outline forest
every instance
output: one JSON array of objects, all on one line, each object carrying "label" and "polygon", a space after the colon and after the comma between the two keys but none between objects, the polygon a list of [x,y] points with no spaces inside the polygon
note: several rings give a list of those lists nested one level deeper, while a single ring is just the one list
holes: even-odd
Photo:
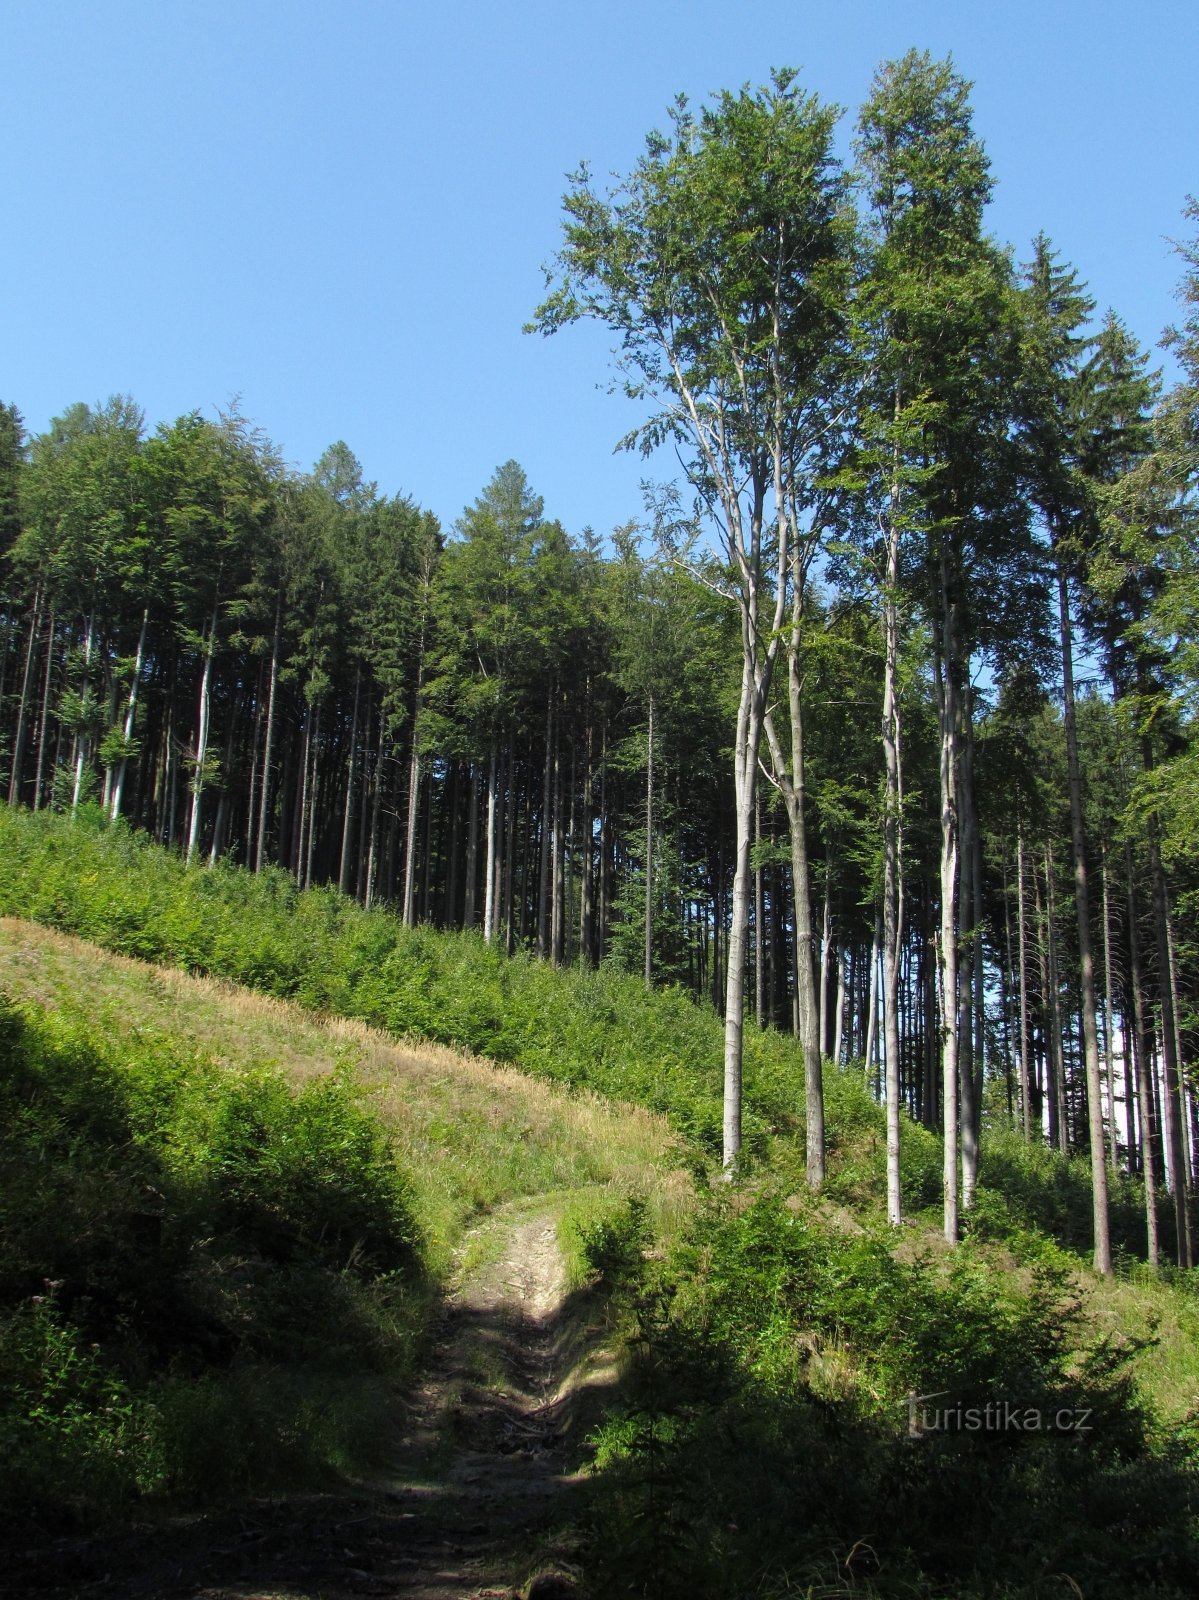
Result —
[{"label": "forest", "polygon": [[808,1181],[823,1178],[820,1057],[856,1063],[891,1114],[891,1222],[899,1223],[898,1114],[948,1132],[943,1217],[952,1240],[973,1197],[984,1125],[1000,1119],[1092,1163],[1097,1269],[1112,1270],[1105,1208],[1108,1171],[1144,1177],[1148,1258],[1162,1250],[1153,1193],[1168,1188],[1177,1262],[1194,1264],[1190,1192],[1199,1169],[1199,1112],[1188,1069],[1195,1040],[1195,516],[1199,379],[1199,246],[1179,244],[1181,322],[1167,335],[1181,377],[1164,390],[1159,369],[1042,233],[1020,253],[984,232],[992,174],[972,124],[967,86],[948,65],[914,53],[882,68],[856,122],[853,171],[833,158],[835,113],[786,74],[694,113],[684,103],[612,194],[580,171],[565,199],[562,244],[531,326],[547,333],[590,317],[617,335],[617,372],[639,418],[626,447],[674,446],[683,478],[647,492],[651,516],[601,537],[554,522],[516,461],[504,462],[449,530],[411,498],[380,495],[344,441],[301,474],[235,406],[212,421],[196,412],[149,430],[133,397],[70,406],[33,438],[10,403],[0,433],[0,754],[8,805],[122,818],[197,864],[226,858],[395,907],[405,922],[468,929],[556,964],[609,964],[709,1000],[726,1021],[724,1162],[738,1160],[742,1028],[792,1029],[805,1048]]},{"label": "forest", "polygon": [[[176,1532],[200,1569],[245,1535],[247,1496],[330,1490],[297,1549],[368,1542],[381,1571],[407,1537],[422,1573],[452,1532],[486,1567],[534,1593],[978,1596],[1193,1593],[1199,1150],[1199,202],[1181,197],[1177,319],[1162,335],[1170,376],[1044,233],[1012,246],[986,231],[994,176],[954,65],[915,51],[882,65],[852,125],[788,71],[695,108],[680,98],[624,177],[571,176],[530,336],[598,324],[647,474],[644,508],[617,529],[564,528],[515,458],[469,486],[452,528],[408,495],[384,495],[343,439],[302,472],[239,403],[150,425],[133,395],[75,403],[30,435],[16,395],[0,408],[0,1280],[0,1536],[92,1527],[135,1506],[235,1506],[242,1532]],[[587,1361],[611,1344],[597,1400],[543,1443],[590,1459],[584,1509],[546,1512],[536,1478],[498,1537],[466,1500],[399,1513],[365,1488],[398,1394],[457,1395],[436,1332],[456,1316],[528,1345],[507,1374],[517,1433],[548,1409],[527,1380],[546,1332],[486,1276],[494,1259],[529,1270]],[[975,1444],[911,1409],[936,1396],[1095,1420],[1081,1435]],[[427,1425],[442,1450],[499,1459],[474,1410],[456,1401]],[[279,1552],[274,1575],[304,1593],[374,1592],[362,1565],[294,1571]],[[32,1589],[74,1593],[71,1560],[113,1562],[61,1539]],[[289,1505],[252,1502],[265,1549],[296,1544]],[[154,1546],[148,1583],[165,1595],[193,1577]],[[563,1252],[560,1281],[528,1242],[544,1226]]]}]

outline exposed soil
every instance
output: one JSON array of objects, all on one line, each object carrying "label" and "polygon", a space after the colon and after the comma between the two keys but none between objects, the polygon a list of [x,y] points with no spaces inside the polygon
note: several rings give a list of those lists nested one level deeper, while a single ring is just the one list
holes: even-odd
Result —
[{"label": "exposed soil", "polygon": [[0,1577],[0,1595],[115,1600],[337,1600],[366,1595],[422,1600],[493,1600],[523,1594],[546,1600],[579,1592],[572,1527],[585,1491],[585,1478],[569,1469],[578,1455],[576,1418],[588,1399],[612,1380],[610,1359],[587,1328],[585,1296],[568,1295],[552,1210],[529,1201],[497,1213],[467,1244],[479,1260],[445,1302],[426,1373],[398,1429],[393,1467],[380,1482],[349,1493],[257,1502],[229,1512],[134,1528],[91,1539],[73,1539],[18,1554]]}]

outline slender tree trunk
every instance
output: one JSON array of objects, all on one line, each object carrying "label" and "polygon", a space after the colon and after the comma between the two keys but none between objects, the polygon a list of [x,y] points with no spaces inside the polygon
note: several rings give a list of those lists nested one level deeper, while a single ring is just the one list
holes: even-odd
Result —
[{"label": "slender tree trunk", "polygon": [[1184,1136],[1187,1119],[1183,1082],[1184,1078],[1183,1055],[1176,961],[1171,917],[1167,906],[1165,919],[1170,1003],[1174,1034],[1175,1080],[1173,1085],[1167,1084],[1172,1097],[1177,1092],[1176,1116],[1178,1125],[1177,1145],[1179,1154],[1176,1189],[1176,1212],[1178,1192],[1182,1194],[1182,1213],[1185,1250],[1181,1252],[1180,1265],[1193,1266],[1195,1261],[1191,1219],[1190,1196],[1192,1169],[1190,1162],[1185,1159]]},{"label": "slender tree trunk", "polygon": [[1052,1104],[1054,1113],[1051,1139],[1055,1136],[1058,1149],[1064,1155],[1069,1154],[1069,1121],[1065,1089],[1064,1033],[1061,1015],[1060,979],[1057,956],[1057,937],[1052,847],[1047,845],[1045,861],[1048,1006],[1049,1047],[1052,1078]]},{"label": "slender tree trunk", "polygon": [[276,720],[276,704],[281,638],[282,612],[282,596],[277,595],[268,694],[266,726],[259,805],[258,831],[255,861],[255,873],[261,873],[265,863],[271,795],[271,770]]},{"label": "slender tree trunk", "polygon": [[371,807],[370,840],[368,849],[363,899],[365,908],[369,909],[374,900],[378,869],[381,801],[384,778],[384,747],[383,714],[380,710],[379,746],[375,761],[374,781]]},{"label": "slender tree trunk", "polygon": [[493,737],[489,760],[488,777],[488,797],[485,881],[484,921],[483,928],[485,942],[490,943],[493,937],[495,925],[497,798],[497,754],[496,743]]},{"label": "slender tree trunk", "polygon": [[346,788],[339,867],[338,884],[340,892],[348,894],[350,879],[350,864],[355,777],[356,772],[361,678],[361,665],[357,664],[355,672],[355,689],[346,773]]},{"label": "slender tree trunk", "polygon": [[405,847],[404,885],[402,919],[406,926],[412,926],[415,919],[415,889],[416,845],[421,784],[421,763],[415,718],[412,730],[408,776],[408,796]]},{"label": "slender tree trunk", "polygon": [[311,765],[312,773],[308,796],[308,813],[306,847],[304,862],[303,884],[305,888],[311,887],[313,880],[314,844],[319,813],[318,794],[318,781],[320,741],[321,703],[318,699],[314,709],[311,748]]},{"label": "slender tree trunk", "polygon": [[129,758],[127,753],[131,745],[134,731],[137,702],[147,634],[149,611],[147,607],[143,612],[136,653],[133,674],[126,706],[123,733],[125,750],[120,759],[111,798],[111,816],[114,821],[120,817]]},{"label": "slender tree trunk", "polygon": [[[734,783],[736,830],[734,883],[729,933],[725,1012],[723,1111],[723,1167],[730,1176],[740,1156],[742,1134],[742,1066],[746,941],[751,885],[750,856],[757,756],[761,727],[751,658],[748,647],[743,656],[741,692],[734,750]],[[719,983],[719,961],[716,957],[714,979]]]},{"label": "slender tree trunk", "polygon": [[878,1031],[878,976],[881,947],[881,911],[876,911],[875,923],[870,950],[870,966],[867,988],[866,1020],[864,1058],[867,1083],[871,1082],[877,1059]]},{"label": "slender tree trunk", "polygon": [[478,876],[479,787],[477,773],[473,762],[469,771],[469,799],[466,877],[464,897],[464,926],[469,929],[475,926]]},{"label": "slender tree trunk", "polygon": [[1154,925],[1162,1016],[1164,1087],[1162,1099],[1162,1124],[1176,1224],[1176,1250],[1178,1266],[1191,1266],[1188,1254],[1188,1210],[1186,1202],[1186,1177],[1183,1157],[1179,1073],[1169,955],[1168,904],[1155,818],[1149,818],[1149,854],[1154,914]]},{"label": "slender tree trunk", "polygon": [[654,698],[651,692],[648,704],[646,799],[644,938],[644,983],[648,990],[652,985],[653,947],[653,844],[654,810]]},{"label": "slender tree trunk", "polygon": [[206,643],[199,698],[196,743],[196,762],[186,855],[186,862],[189,866],[194,858],[199,838],[203,783],[204,763],[206,759],[209,733],[211,668],[215,649],[217,618],[217,606],[215,601]]},{"label": "slender tree trunk", "polygon": [[[761,1030],[765,1025],[765,1008],[766,1000],[764,958],[765,945],[763,929],[764,913],[764,896],[763,869],[760,860],[755,870],[754,895],[754,961],[755,983],[755,1014],[757,1025]],[[754,829],[755,847],[761,848],[761,811],[760,800],[755,801]]]},{"label": "slender tree trunk", "polygon": [[963,736],[960,743],[957,787],[960,848],[957,915],[959,948],[957,1007],[961,1170],[961,1209],[968,1210],[972,1204],[977,1183],[979,1160],[979,1109],[976,1093],[973,1026],[974,972],[978,957],[978,939],[974,916],[974,878],[976,867],[975,839],[977,826],[970,773],[968,688],[963,688],[960,703]]},{"label": "slender tree trunk", "polygon": [[[1109,882],[1105,849],[1101,871],[1104,959],[1104,1045],[1110,1119],[1108,1155],[1112,1173],[1118,1173],[1118,1136],[1116,1106],[1116,1080],[1113,1043],[1113,1000]],[[1131,1124],[1132,1109],[1129,1104],[1126,1108],[1126,1121]],[[1131,1154],[1132,1142],[1130,1133],[1128,1145]]]},{"label": "slender tree trunk", "polygon": [[[581,857],[580,914],[580,952],[583,963],[588,966],[594,966],[593,845],[594,823],[593,802],[593,727],[590,714],[587,721],[586,762],[583,791]],[[590,705],[590,680],[588,686],[588,701]]]},{"label": "slender tree trunk", "polygon": [[959,832],[957,794],[958,752],[958,717],[956,701],[956,646],[954,636],[954,609],[949,596],[948,558],[943,548],[941,556],[941,645],[934,658],[939,692],[940,751],[939,768],[941,824],[940,891],[941,902],[940,999],[942,1038],[942,1113],[944,1137],[943,1187],[944,1205],[944,1235],[949,1242],[957,1243],[959,1226],[958,1103],[958,974],[956,912],[958,893],[958,858]]},{"label": "slender tree trunk", "polygon": [[[1025,1142],[1031,1141],[1033,1128],[1032,1115],[1035,1095],[1031,1071],[1029,1044],[1029,1017],[1028,1013],[1024,839],[1021,822],[1018,826],[1017,841],[1017,879],[1020,1032],[1020,1071],[1023,1131]],[[1037,1136],[1040,1137],[1041,1129],[1038,1115]]]},{"label": "slender tree trunk", "polygon": [[46,652],[46,662],[40,710],[33,804],[34,811],[40,810],[42,797],[45,766],[44,762],[47,730],[49,722],[55,633],[55,613],[53,607],[50,613]]},{"label": "slender tree trunk", "polygon": [[550,957],[550,921],[549,917],[552,835],[551,817],[554,733],[554,701],[557,682],[552,682],[547,693],[545,732],[545,751],[542,782],[542,802],[540,822],[540,857],[538,887],[538,956],[544,960]]},{"label": "slender tree trunk", "polygon": [[1080,986],[1091,1161],[1095,1271],[1107,1276],[1112,1273],[1107,1181],[1102,1114],[1102,1097],[1096,1013],[1096,991],[1090,927],[1089,890],[1085,853],[1085,835],[1077,738],[1068,578],[1062,558],[1058,561],[1059,624],[1063,674],[1064,722],[1067,750],[1068,780],[1080,964]]},{"label": "slender tree trunk", "polygon": [[[81,795],[89,745],[88,735],[85,729],[81,729],[76,736],[75,771],[72,802],[72,815],[76,815]],[[86,706],[89,689],[88,679],[93,651],[94,635],[94,612],[89,615],[86,629],[82,699],[81,703]]]},{"label": "slender tree trunk", "polygon": [[36,588],[25,655],[16,731],[13,746],[13,756],[8,795],[8,805],[15,806],[20,797],[26,726],[33,672],[34,655],[40,626],[42,610],[42,588],[40,584]]}]

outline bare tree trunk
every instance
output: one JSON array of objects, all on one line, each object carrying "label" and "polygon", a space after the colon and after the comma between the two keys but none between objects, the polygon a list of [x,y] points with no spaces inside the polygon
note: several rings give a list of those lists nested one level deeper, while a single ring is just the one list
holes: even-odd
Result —
[{"label": "bare tree trunk", "polygon": [[203,784],[204,764],[206,759],[209,734],[211,669],[215,646],[217,619],[217,605],[215,601],[207,637],[199,698],[196,744],[196,761],[186,857],[186,862],[189,866],[194,858],[199,838]]},{"label": "bare tree trunk", "polygon": [[[1113,997],[1111,951],[1110,905],[1108,871],[1105,849],[1101,871],[1104,958],[1104,1033],[1105,1061],[1110,1119],[1108,1155],[1112,1173],[1118,1172],[1118,1136],[1116,1106],[1116,1080],[1113,1045]],[[1126,1119],[1130,1124],[1132,1113],[1131,1106],[1126,1106]],[[1129,1136],[1128,1143],[1131,1152],[1132,1140]]]},{"label": "bare tree trunk", "polygon": [[123,794],[128,768],[128,750],[132,742],[141,673],[143,664],[149,612],[147,607],[143,612],[136,653],[133,674],[126,706],[126,712],[123,728],[123,737],[125,750],[120,759],[111,797],[111,817],[115,822],[121,814]]},{"label": "bare tree trunk", "polygon": [[1069,1154],[1069,1124],[1065,1090],[1064,1040],[1060,1001],[1060,980],[1057,959],[1056,920],[1052,847],[1047,845],[1045,858],[1046,896],[1047,961],[1049,1046],[1052,1077],[1052,1101],[1054,1112],[1051,1138],[1055,1135],[1058,1148],[1063,1155]]},{"label": "bare tree trunk", "polygon": [[[764,915],[764,891],[762,866],[760,860],[755,870],[754,897],[754,960],[755,982],[755,1013],[757,1025],[761,1030],[765,1025],[765,986],[763,925]],[[761,839],[761,801],[755,800],[754,828],[755,846],[760,847]]]},{"label": "bare tree trunk", "polygon": [[826,867],[825,890],[823,906],[821,956],[819,983],[820,988],[819,1003],[819,1036],[821,1053],[832,1051],[828,1027],[828,1010],[829,974],[831,947],[831,892],[832,874],[831,845],[826,845]]},{"label": "bare tree trunk", "polygon": [[586,748],[586,764],[583,789],[581,854],[580,911],[579,936],[581,959],[586,966],[594,965],[593,846],[594,823],[593,802],[593,727],[590,712],[590,681],[588,687],[588,713]]},{"label": "bare tree trunk", "polygon": [[406,926],[412,926],[415,919],[415,862],[420,790],[422,775],[417,730],[414,718],[411,739],[408,779],[408,799],[405,844],[405,861],[402,919]]},{"label": "bare tree trunk", "polygon": [[1165,917],[1170,1001],[1173,1022],[1176,1066],[1174,1085],[1169,1085],[1172,1096],[1177,1088],[1178,1097],[1176,1111],[1179,1130],[1177,1141],[1179,1156],[1177,1171],[1176,1198],[1181,1191],[1185,1249],[1185,1265],[1193,1266],[1195,1261],[1191,1219],[1190,1196],[1192,1169],[1183,1149],[1186,1118],[1183,1053],[1176,963],[1172,924],[1168,906]]},{"label": "bare tree trunk", "polygon": [[377,878],[381,802],[384,777],[384,749],[383,714],[380,710],[379,745],[375,760],[374,781],[371,808],[370,839],[368,848],[363,898],[365,907],[369,909],[373,902]]},{"label": "bare tree trunk", "polygon": [[957,1243],[959,1226],[958,1101],[958,973],[956,911],[958,892],[958,720],[955,677],[956,667],[953,609],[949,596],[948,559],[942,550],[941,563],[942,640],[934,658],[939,693],[941,846],[940,875],[941,921],[940,972],[941,977],[942,1079],[944,1235],[949,1242]]},{"label": "bare tree trunk", "polygon": [[46,651],[46,662],[40,710],[33,804],[34,812],[40,809],[43,789],[46,736],[49,719],[54,649],[55,613],[52,607],[50,614]]},{"label": "bare tree trunk", "polygon": [[281,637],[282,595],[277,596],[268,694],[266,726],[259,808],[258,833],[255,860],[255,873],[261,873],[265,863],[268,822],[270,814],[271,765],[273,754],[276,714],[276,703]]},{"label": "bare tree trunk", "polygon": [[[817,1191],[825,1179],[825,1138],[819,1003],[817,993],[810,869],[805,811],[806,785],[805,727],[802,696],[801,647],[804,601],[802,579],[796,577],[787,654],[791,750],[790,771],[768,710],[764,708],[763,725],[771,753],[775,782],[783,796],[787,812],[791,844],[795,939],[796,1013],[805,1071],[805,1114],[806,1176],[809,1187]],[[753,812],[738,813],[738,847],[741,851],[743,825],[745,869],[749,873],[750,840]],[[744,886],[747,917],[750,882],[748,877]]]},{"label": "bare tree trunk", "polygon": [[845,957],[841,949],[835,952],[837,979],[834,1026],[833,1061],[839,1067],[841,1063],[843,1046],[846,998]]},{"label": "bare tree trunk", "polygon": [[305,888],[311,887],[313,879],[314,845],[318,812],[318,773],[320,742],[321,703],[318,699],[314,710],[311,746],[311,761],[312,775],[308,793],[308,812],[307,835],[303,882]]},{"label": "bare tree trunk", "polygon": [[1064,714],[1080,967],[1080,986],[1091,1163],[1095,1270],[1104,1275],[1112,1274],[1107,1176],[1102,1115],[1102,1097],[1096,1014],[1096,991],[1090,927],[1089,892],[1085,854],[1085,837],[1078,752],[1072,656],[1072,625],[1070,616],[1068,579],[1063,560],[1058,561],[1059,623],[1063,678]]},{"label": "bare tree trunk", "polygon": [[881,937],[881,913],[876,911],[875,923],[870,950],[870,969],[868,981],[867,1016],[864,1053],[865,1071],[868,1085],[872,1077],[872,1070],[876,1064],[878,1037],[878,977]]},{"label": "bare tree trunk", "polygon": [[1182,1268],[1191,1265],[1188,1250],[1188,1208],[1186,1202],[1186,1177],[1183,1157],[1179,1073],[1169,950],[1168,904],[1155,818],[1149,818],[1149,852],[1154,911],[1154,922],[1162,1016],[1164,1079],[1165,1088],[1162,1098],[1162,1126],[1175,1214],[1177,1262]]},{"label": "bare tree trunk", "polygon": [[469,929],[475,926],[478,874],[479,791],[477,773],[473,761],[469,770],[469,799],[466,877],[464,896],[464,927]]},{"label": "bare tree trunk", "polygon": [[495,741],[493,737],[490,753],[488,775],[488,801],[485,878],[484,922],[483,927],[485,942],[490,943],[493,937],[495,925],[497,798],[497,753]]},{"label": "bare tree trunk", "polygon": [[551,887],[550,942],[552,963],[556,966],[562,962],[563,910],[562,902],[563,870],[562,774],[561,745],[561,726],[559,720],[555,740],[553,771],[553,830],[551,860]]},{"label": "bare tree trunk", "polygon": [[547,693],[545,733],[545,753],[542,786],[542,803],[540,823],[540,862],[538,886],[538,954],[541,959],[548,959],[550,954],[550,920],[549,916],[552,834],[551,818],[553,761],[554,703],[556,683],[552,683]]},{"label": "bare tree trunk", "polygon": [[[979,1107],[977,1103],[973,1029],[974,973],[978,957],[978,942],[974,916],[975,835],[976,821],[970,775],[968,734],[962,741],[958,771],[959,867],[957,924],[960,947],[957,1002],[959,1102],[961,1155],[961,1209],[968,1210],[973,1202],[979,1166]],[[968,728],[969,714],[963,709],[963,722]]]},{"label": "bare tree trunk", "polygon": [[1137,1062],[1137,1106],[1141,1122],[1141,1177],[1145,1183],[1145,1209],[1146,1253],[1150,1265],[1156,1267],[1161,1247],[1157,1233],[1157,1185],[1161,1179],[1161,1164],[1157,1158],[1156,1140],[1154,1136],[1153,1081],[1149,1067],[1148,1022],[1145,1005],[1145,990],[1141,984],[1140,936],[1137,929],[1137,885],[1132,868],[1132,841],[1124,839],[1124,880],[1129,910],[1129,981],[1132,988],[1133,1022],[1133,1053]]},{"label": "bare tree trunk", "polygon": [[652,985],[653,941],[653,843],[654,809],[654,698],[651,692],[648,704],[646,800],[645,889],[644,924],[644,983],[648,990]]},{"label": "bare tree trunk", "polygon": [[8,795],[8,804],[13,807],[18,801],[20,796],[26,725],[33,671],[33,662],[42,613],[42,589],[40,583],[36,589],[25,656],[17,724],[13,747],[13,756]]},{"label": "bare tree trunk", "polygon": [[[1022,823],[1018,825],[1017,840],[1018,926],[1020,1034],[1020,1071],[1023,1131],[1025,1141],[1030,1142],[1032,1135],[1032,1111],[1035,1096],[1030,1064],[1027,973],[1024,843]],[[1039,1139],[1041,1131],[1038,1117],[1037,1134]]]},{"label": "bare tree trunk", "polygon": [[[77,733],[75,756],[75,771],[72,804],[72,815],[76,814],[81,796],[84,775],[89,746],[89,741],[86,730],[81,730]],[[94,612],[88,616],[85,638],[84,671],[83,680],[82,703],[86,705],[89,689],[88,678],[93,650],[94,638]]]},{"label": "bare tree trunk", "polygon": [[346,788],[339,867],[338,886],[341,893],[348,893],[350,878],[350,853],[354,796],[354,785],[357,763],[357,750],[361,677],[361,665],[357,664],[355,675],[355,689],[346,773]]}]

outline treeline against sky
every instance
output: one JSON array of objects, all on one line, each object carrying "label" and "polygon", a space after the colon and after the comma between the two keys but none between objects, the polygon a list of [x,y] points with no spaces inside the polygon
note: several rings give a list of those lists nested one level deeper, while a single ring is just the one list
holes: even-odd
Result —
[{"label": "treeline against sky", "polygon": [[[810,962],[822,1049],[885,1092],[884,891],[889,847],[904,911],[894,933],[897,1095],[914,1119],[941,1124],[947,1003],[956,1022],[964,1161],[975,1161],[984,1115],[1006,1117],[1064,1150],[1086,1151],[1100,1129],[1108,1162],[1173,1190],[1180,1259],[1191,1260],[1187,1188],[1199,1173],[1199,1116],[1190,1078],[1199,969],[1192,931],[1199,839],[1194,810],[1196,281],[1194,252],[1184,252],[1183,382],[1168,394],[1115,312],[1099,319],[1080,279],[1039,236],[1021,266],[980,233],[986,162],[975,140],[973,189],[945,193],[958,233],[929,306],[904,310],[912,396],[880,357],[912,286],[895,263],[914,243],[880,181],[841,185],[837,216],[847,238],[838,326],[847,357],[825,396],[815,487],[800,513],[806,561],[784,577],[798,595],[795,682],[803,686],[803,750],[781,712],[781,770],[799,774],[799,799],[762,777],[754,804],[747,1015],[757,1026],[800,1030],[801,971]],[[737,830],[732,757],[744,667],[736,572],[703,548],[700,523],[679,500],[659,499],[653,543],[631,525],[603,540],[552,521],[517,462],[502,464],[450,530],[410,498],[380,495],[344,442],[299,475],[242,415],[188,415],[150,430],[132,397],[68,406],[44,433],[28,437],[16,402],[0,411],[0,775],[9,805],[120,817],[199,865],[227,860],[391,905],[406,922],[467,929],[558,963],[612,963],[724,1007]],[[956,905],[941,903],[946,716],[951,720],[958,868]],[[1099,1120],[1086,1082],[1087,960],[1101,1069]],[[939,92],[968,133],[962,86],[939,71]],[[794,805],[806,827],[806,884],[795,878]],[[945,912],[959,960],[946,1002]],[[903,780],[884,778],[888,736]]]}]

